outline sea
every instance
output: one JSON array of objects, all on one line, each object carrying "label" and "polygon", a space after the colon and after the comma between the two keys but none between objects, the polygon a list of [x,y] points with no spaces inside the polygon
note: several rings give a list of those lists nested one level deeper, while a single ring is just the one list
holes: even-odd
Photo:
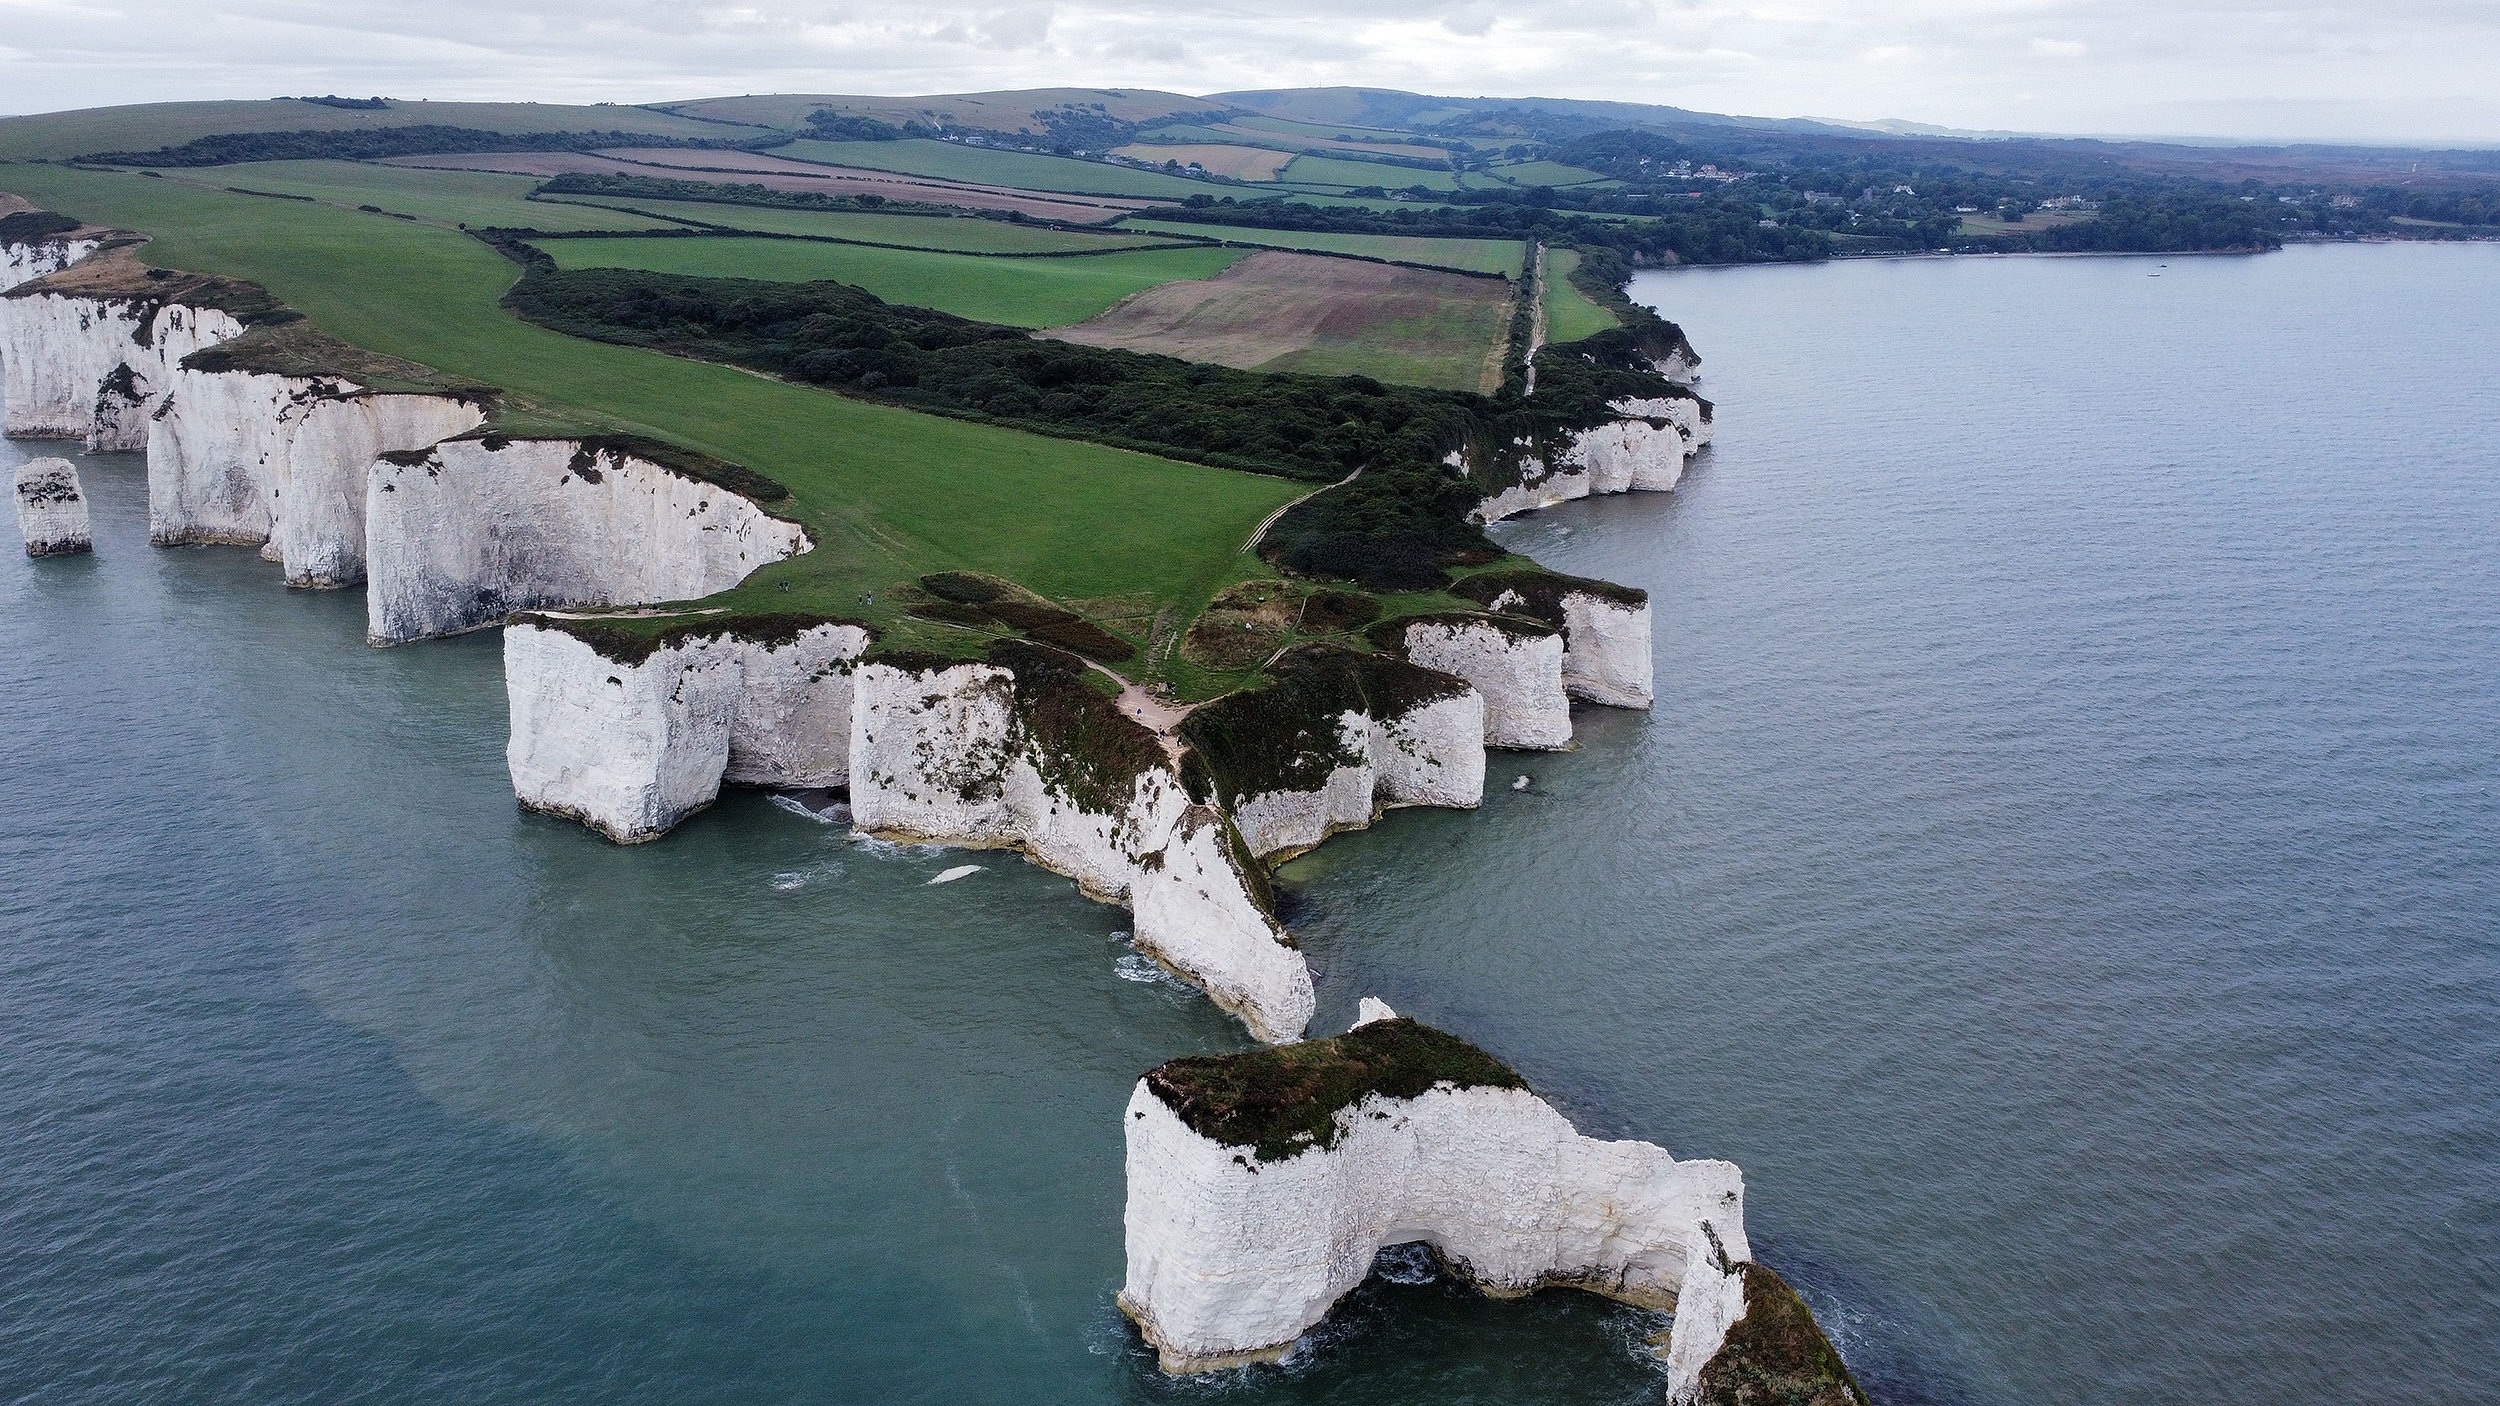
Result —
[{"label": "sea", "polygon": [[[1497,754],[1481,811],[1401,812],[1284,867],[1284,898],[1317,975],[1323,1034],[1371,994],[1497,1053],[1587,1131],[1741,1164],[1755,1252],[1798,1284],[1879,1402],[2483,1401],[2500,1345],[2500,246],[2298,247],[2257,257],[1917,258],[1641,274],[1632,288],[1698,344],[1718,435],[1675,494],[1599,498],[1504,523],[1500,540],[1556,568],[1645,587],[1654,601],[1659,702],[1652,712],[1579,709],[1577,751]],[[495,636],[369,649],[360,592],[293,592],[249,549],[150,549],[139,458],[84,455],[96,554],[0,566],[0,1402],[1638,1403],[1663,1399],[1659,1316],[1564,1290],[1497,1303],[1396,1253],[1281,1365],[1167,1380],[1121,1315],[1121,1107],[1140,1072],[1173,1056],[1244,1048],[1238,1025],[1131,951],[1123,913],[1014,858],[861,842],[783,798],[740,790],[659,843],[625,849],[513,805]],[[69,448],[14,442],[0,465]]]}]

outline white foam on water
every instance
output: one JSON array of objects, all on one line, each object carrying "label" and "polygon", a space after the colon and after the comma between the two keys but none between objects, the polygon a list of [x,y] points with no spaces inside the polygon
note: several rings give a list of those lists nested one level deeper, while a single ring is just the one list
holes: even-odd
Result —
[{"label": "white foam on water", "polygon": [[771,888],[779,892],[793,892],[806,886],[809,881],[808,874],[797,872],[781,872],[775,874],[770,881]]}]

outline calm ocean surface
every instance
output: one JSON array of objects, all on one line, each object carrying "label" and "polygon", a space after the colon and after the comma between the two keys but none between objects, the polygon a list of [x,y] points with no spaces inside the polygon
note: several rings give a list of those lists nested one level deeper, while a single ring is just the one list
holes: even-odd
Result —
[{"label": "calm ocean surface", "polygon": [[[1652,715],[1582,711],[1582,751],[1495,759],[1538,783],[1472,814],[1404,813],[1286,868],[1331,1031],[1370,993],[1502,1054],[1585,1127],[1743,1164],[1756,1250],[1801,1283],[1880,1398],[1948,1403],[2483,1400],[2500,1339],[2500,247],[2301,248],[2262,258],[1907,261],[1645,275],[1634,291],[1684,322],[1703,351],[1720,437],[1677,495],[1600,499],[1509,524],[1502,536],[1557,567],[1646,586],[1657,603],[1660,705]],[[1433,1283],[1367,1286],[1285,1367],[1168,1384],[1119,1318],[1120,1106],[1139,1071],[1178,1054],[1240,1047],[1233,1023],[1126,954],[1123,915],[1010,858],[942,889],[924,884],[963,855],[866,847],[746,792],[657,845],[625,850],[512,806],[495,639],[366,649],[360,593],[293,593],[250,551],[148,549],[138,460],[87,458],[99,554],[0,567],[0,1402],[1593,1402],[1656,1400],[1664,1379],[1634,1349],[1662,1320],[1567,1292],[1497,1304]]]}]

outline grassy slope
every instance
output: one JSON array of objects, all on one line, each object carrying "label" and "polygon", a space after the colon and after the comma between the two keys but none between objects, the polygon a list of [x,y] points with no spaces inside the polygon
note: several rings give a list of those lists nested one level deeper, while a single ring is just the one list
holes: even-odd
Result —
[{"label": "grassy slope", "polygon": [[0,160],[55,159],[113,150],[150,150],[216,134],[297,130],[336,130],[413,125],[448,125],[507,132],[614,130],[678,137],[717,137],[736,134],[734,129],[627,106],[573,106],[548,104],[396,101],[385,110],[342,109],[288,99],[147,104],[0,119]]},{"label": "grassy slope", "polygon": [[1617,326],[1619,321],[1611,311],[1595,303],[1570,283],[1569,276],[1578,265],[1580,256],[1576,251],[1553,249],[1548,251],[1543,299],[1547,324],[1546,340],[1549,345],[1571,342]]},{"label": "grassy slope", "polygon": [[831,142],[807,139],[776,149],[770,154],[808,161],[1047,192],[1182,199],[1195,194],[1223,194],[1239,190],[1235,187],[1098,162],[984,148],[943,141],[915,139],[885,142]]},{"label": "grassy slope", "polygon": [[1490,168],[1486,173],[1513,185],[1563,187],[1604,180],[1601,173],[1548,160],[1501,164]]},{"label": "grassy slope", "polygon": [[1244,250],[1219,248],[1158,249],[1078,258],[1005,258],[799,241],[727,237],[687,239],[593,239],[548,241],[545,246],[563,268],[616,267],[682,274],[795,282],[833,280],[865,288],[890,302],[931,308],[982,321],[1029,328],[1061,326],[1089,319],[1131,294],[1168,282],[1208,278],[1248,255]]},{"label": "grassy slope", "polygon": [[457,231],[320,205],[258,199],[141,177],[23,166],[0,168],[0,187],[90,219],[156,232],[150,262],[255,279],[330,332],[356,344],[506,387],[515,397],[510,427],[523,434],[583,427],[651,434],[746,464],[791,486],[790,510],[818,539],[816,551],[763,570],[731,597],[764,608],[809,608],[891,616],[858,600],[904,576],[952,566],[993,571],[1065,600],[1143,592],[1192,614],[1216,588],[1249,568],[1237,548],[1261,516],[1308,486],[874,406],[720,367],[563,337],[514,320],[495,301],[517,273],[510,263]]},{"label": "grassy slope", "polygon": [[1306,155],[1297,157],[1279,177],[1285,181],[1346,188],[1376,186],[1395,191],[1421,186],[1434,191],[1450,191],[1459,188],[1458,178],[1448,170],[1434,170],[1342,158]]},{"label": "grassy slope", "polygon": [[1523,268],[1525,241],[1512,241],[1294,231],[1196,224],[1134,217],[1123,220],[1118,228],[1189,234],[1275,248],[1356,254],[1378,258],[1518,276]]},{"label": "grassy slope", "polygon": [[[677,218],[765,232],[823,236],[904,247],[948,249],[971,253],[1102,252],[1169,242],[1154,237],[1064,230],[980,218],[794,210],[732,204],[622,197],[561,196],[556,199],[647,211]],[[540,201],[532,208],[547,209],[554,201]],[[654,225],[646,219],[638,227]]]},{"label": "grassy slope", "polygon": [[370,205],[443,223],[567,230],[634,230],[671,228],[670,222],[609,210],[529,201],[524,197],[543,181],[539,177],[467,171],[434,171],[341,161],[283,161],[166,171],[166,178],[217,188],[233,186],[307,196],[350,206]]}]

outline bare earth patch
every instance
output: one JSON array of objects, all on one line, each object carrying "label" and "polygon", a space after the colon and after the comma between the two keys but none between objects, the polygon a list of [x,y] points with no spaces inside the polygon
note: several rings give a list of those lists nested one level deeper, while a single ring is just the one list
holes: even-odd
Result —
[{"label": "bare earth patch", "polygon": [[1510,287],[1505,281],[1291,252],[1261,252],[1211,279],[1168,283],[1130,296],[1090,321],[1040,334],[1087,345],[1125,348],[1240,368],[1336,375],[1367,374],[1383,380],[1460,389],[1482,389],[1490,356],[1507,333]]},{"label": "bare earth patch", "polygon": [[1097,223],[1163,202],[1049,195],[1010,188],[961,183],[856,168],[819,165],[746,152],[694,149],[628,148],[591,153],[546,152],[441,154],[391,158],[386,164],[435,169],[482,170],[541,176],[581,172],[704,181],[843,196],[873,194],[892,201],[924,202],[977,210],[1015,210],[1035,218],[1081,223]]}]

